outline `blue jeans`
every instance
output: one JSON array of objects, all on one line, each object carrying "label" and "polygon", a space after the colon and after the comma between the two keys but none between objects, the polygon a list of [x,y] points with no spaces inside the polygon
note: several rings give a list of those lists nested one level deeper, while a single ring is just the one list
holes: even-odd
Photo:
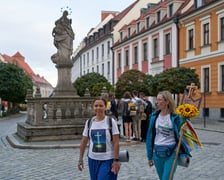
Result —
[{"label": "blue jeans", "polygon": [[[161,180],[169,180],[169,178],[172,168],[173,163],[175,158],[176,152],[177,151],[173,151],[172,155],[168,157],[165,157],[161,158],[157,156],[155,152],[153,154],[153,158],[156,170],[157,170],[157,173],[160,179]],[[177,162],[174,169],[174,173],[175,173],[177,165]]]},{"label": "blue jeans", "polygon": [[117,174],[115,174],[112,172],[111,171],[112,167],[113,159],[109,160],[96,160],[89,158],[88,159],[89,168],[90,176],[91,180],[117,180]]}]

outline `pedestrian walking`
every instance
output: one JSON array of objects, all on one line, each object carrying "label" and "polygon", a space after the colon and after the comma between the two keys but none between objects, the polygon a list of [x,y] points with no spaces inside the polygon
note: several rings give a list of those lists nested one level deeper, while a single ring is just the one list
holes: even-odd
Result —
[{"label": "pedestrian walking", "polygon": [[[169,180],[171,171],[175,172],[177,167],[177,163],[173,165],[175,165],[172,171],[172,167],[176,154],[175,150],[177,146],[180,136],[181,125],[183,124],[183,118],[177,114],[175,114],[175,103],[171,93],[168,91],[163,91],[158,93],[156,103],[158,110],[152,113],[150,120],[149,128],[147,135],[146,144],[148,163],[150,167],[154,164],[156,168],[158,176],[159,176],[160,180]],[[186,154],[191,157],[191,155],[186,145],[182,143],[181,145],[180,152]]]},{"label": "pedestrian walking", "polygon": [[135,89],[132,93],[132,101],[135,105],[136,109],[136,115],[134,116],[132,116],[133,124],[134,137],[133,140],[140,141],[141,131],[141,125],[142,115],[144,112],[144,110],[146,106],[147,105],[145,101],[139,97],[138,98],[138,93]]},{"label": "pedestrian walking", "polygon": [[117,101],[116,101],[114,93],[109,93],[108,98],[107,104],[109,104],[109,107],[107,107],[108,109],[107,108],[108,112],[108,116],[109,115],[114,118],[114,119],[118,121],[118,108]]},{"label": "pedestrian walking", "polygon": [[[116,180],[120,169],[119,154],[119,133],[117,123],[114,119],[110,117],[105,115],[106,107],[106,100],[102,98],[98,98],[94,100],[94,105],[95,116],[88,120],[86,122],[82,138],[80,145],[80,152],[78,164],[78,168],[81,172],[83,170],[84,166],[83,158],[87,143],[89,140],[88,155],[88,164],[90,176],[91,180],[105,180],[103,179],[112,180]],[[111,128],[109,127],[111,122]]]},{"label": "pedestrian walking", "polygon": [[140,92],[139,94],[140,98],[144,100],[147,104],[144,110],[145,115],[146,113],[146,118],[141,120],[141,142],[145,142],[146,141],[146,137],[148,129],[149,123],[149,119],[151,115],[152,111],[152,103],[146,98],[148,97],[146,97],[144,92]]},{"label": "pedestrian walking", "polygon": [[121,110],[122,118],[124,126],[124,130],[125,134],[126,142],[130,142],[131,141],[132,131],[132,116],[131,118],[130,113],[129,104],[132,103],[131,98],[131,93],[127,91],[124,94],[123,98],[121,100]]}]

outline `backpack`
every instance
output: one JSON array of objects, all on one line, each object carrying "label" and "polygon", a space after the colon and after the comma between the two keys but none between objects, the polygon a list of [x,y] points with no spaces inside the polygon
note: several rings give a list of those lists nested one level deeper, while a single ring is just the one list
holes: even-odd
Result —
[{"label": "backpack", "polygon": [[130,116],[135,116],[137,113],[137,109],[136,105],[132,102],[130,102],[132,101],[128,102],[128,112]]},{"label": "backpack", "polygon": [[137,112],[140,113],[144,113],[145,109],[145,107],[143,103],[142,102],[138,102],[137,105]]},{"label": "backpack", "polygon": [[111,115],[113,113],[111,112],[112,102],[111,101],[107,101],[106,106],[106,113],[107,115]]},{"label": "backpack", "polygon": [[[113,140],[112,129],[112,118],[110,117],[108,117],[109,130],[111,138],[111,142]],[[88,136],[89,138],[89,133],[92,123],[92,122],[93,121],[91,117],[90,120],[89,118],[87,123],[88,131]]]}]

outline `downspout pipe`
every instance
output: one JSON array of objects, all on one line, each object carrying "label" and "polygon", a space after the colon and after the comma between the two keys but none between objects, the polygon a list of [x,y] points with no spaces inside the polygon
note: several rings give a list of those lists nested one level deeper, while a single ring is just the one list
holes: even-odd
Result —
[{"label": "downspout pipe", "polygon": [[180,40],[179,35],[180,37],[179,26],[179,17],[178,16],[174,18],[173,21],[175,23],[177,32],[177,55],[176,53],[177,61],[177,67],[181,66],[180,65],[179,60],[179,55],[180,47],[179,49],[180,44]]},{"label": "downspout pipe", "polygon": [[[177,39],[177,43],[176,41],[177,45],[177,49],[176,53],[178,53],[176,55],[177,67],[180,67],[179,59],[180,53],[179,54],[180,48],[179,49],[180,44],[180,40],[179,35],[180,37],[179,26],[179,17],[177,16],[173,19],[173,23],[174,22],[176,26],[177,36],[176,35]],[[179,104],[180,98],[178,93],[177,96],[177,104]]]}]

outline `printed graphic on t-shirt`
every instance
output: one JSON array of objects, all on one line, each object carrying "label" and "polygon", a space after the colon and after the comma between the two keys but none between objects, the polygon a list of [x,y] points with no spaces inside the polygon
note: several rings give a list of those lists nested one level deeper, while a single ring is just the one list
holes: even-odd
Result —
[{"label": "printed graphic on t-shirt", "polygon": [[106,130],[104,129],[95,129],[91,130],[91,135],[93,143],[93,147],[92,151],[95,152],[106,152]]},{"label": "printed graphic on t-shirt", "polygon": [[167,137],[171,135],[171,133],[173,130],[174,129],[162,126],[159,125],[157,129],[157,133],[161,134],[162,135],[164,136],[162,137]]}]

